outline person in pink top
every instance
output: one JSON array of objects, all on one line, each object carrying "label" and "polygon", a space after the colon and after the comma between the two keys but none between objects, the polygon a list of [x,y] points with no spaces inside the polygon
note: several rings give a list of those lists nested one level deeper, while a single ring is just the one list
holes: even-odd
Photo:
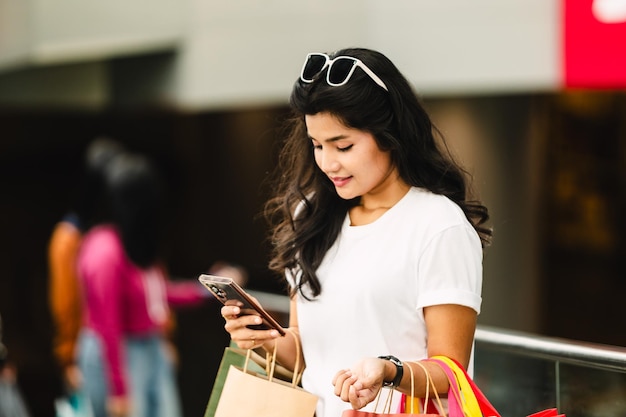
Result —
[{"label": "person in pink top", "polygon": [[208,292],[195,280],[183,281],[169,281],[159,259],[160,190],[156,174],[149,160],[142,156],[126,153],[114,158],[107,169],[107,181],[109,218],[89,230],[83,239],[78,258],[78,271],[84,295],[85,324],[79,339],[78,360],[95,416],[177,417],[181,414],[173,367],[166,346],[166,325],[170,316],[170,307],[199,304],[206,300]]}]

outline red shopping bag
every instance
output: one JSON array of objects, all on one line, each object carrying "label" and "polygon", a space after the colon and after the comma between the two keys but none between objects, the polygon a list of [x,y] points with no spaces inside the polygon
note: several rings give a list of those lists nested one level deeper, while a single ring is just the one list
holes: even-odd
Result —
[{"label": "red shopping bag", "polygon": [[553,408],[545,410],[532,414],[527,417],[565,417],[565,414],[558,414],[558,412],[556,408]]},{"label": "red shopping bag", "polygon": [[[495,408],[488,400],[462,366],[456,360],[443,356],[435,356],[427,360],[437,363],[441,367],[448,377],[450,383],[450,387],[448,397],[449,417],[501,417]],[[565,414],[559,414],[557,408],[550,408],[532,414],[526,417],[565,417]]]}]

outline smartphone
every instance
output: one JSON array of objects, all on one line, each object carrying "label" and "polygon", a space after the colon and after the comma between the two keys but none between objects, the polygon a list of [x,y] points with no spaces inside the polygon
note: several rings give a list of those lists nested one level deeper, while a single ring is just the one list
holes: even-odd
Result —
[{"label": "smartphone", "polygon": [[262,320],[262,324],[247,326],[252,329],[261,330],[276,329],[284,337],[285,331],[275,319],[257,302],[253,299],[234,281],[231,278],[205,274],[202,274],[198,279],[222,304],[239,306],[241,310],[241,315],[258,314]]}]

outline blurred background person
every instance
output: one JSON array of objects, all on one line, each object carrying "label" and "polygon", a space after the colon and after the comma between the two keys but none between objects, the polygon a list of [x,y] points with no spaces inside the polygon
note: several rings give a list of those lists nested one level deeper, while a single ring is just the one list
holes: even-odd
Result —
[{"label": "blurred background person", "polygon": [[182,414],[175,377],[175,361],[167,335],[171,328],[170,306],[195,306],[210,298],[210,294],[196,280],[176,281],[168,279],[166,268],[160,257],[160,243],[163,217],[162,190],[159,176],[150,160],[139,154],[124,153],[116,156],[106,168],[106,215],[85,234],[78,255],[78,273],[84,296],[84,326],[79,337],[78,360],[86,388],[96,417],[113,416],[177,417]]},{"label": "blurred background person", "polygon": [[[85,327],[80,335],[78,355],[80,367],[85,377],[85,385],[96,416],[115,415],[130,415],[131,404],[138,415],[151,415],[150,408],[165,410],[165,406],[173,407],[172,415],[179,415],[178,405],[168,399],[166,404],[159,404],[164,398],[165,387],[173,383],[173,371],[163,343],[166,324],[168,319],[164,272],[158,261],[158,238],[160,218],[160,191],[158,181],[149,162],[141,156],[125,154],[114,159],[107,173],[107,198],[105,203],[107,215],[86,233],[78,257],[78,267],[85,298]],[[202,298],[201,293],[192,290],[190,298],[194,303]]]},{"label": "blurred background person", "polygon": [[75,399],[74,395],[81,386],[82,377],[75,360],[75,346],[82,323],[82,303],[76,268],[77,256],[83,234],[93,223],[98,221],[98,211],[103,207],[105,172],[107,164],[124,149],[120,143],[110,138],[97,138],[89,144],[85,152],[85,162],[84,177],[73,206],[55,226],[50,237],[48,248],[49,294],[49,303],[54,326],[53,351],[59,369],[65,392],[72,403]]},{"label": "blurred background person", "polygon": [[17,384],[17,373],[15,368],[8,360],[8,351],[2,340],[2,319],[0,315],[0,417],[31,417],[21,393]]}]

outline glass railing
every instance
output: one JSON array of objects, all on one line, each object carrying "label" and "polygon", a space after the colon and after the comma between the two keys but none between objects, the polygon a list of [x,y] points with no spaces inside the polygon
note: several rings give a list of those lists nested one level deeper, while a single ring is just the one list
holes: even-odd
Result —
[{"label": "glass railing", "polygon": [[579,342],[564,339],[548,338],[525,333],[480,326],[476,333],[475,370],[474,379],[483,392],[503,417],[524,417],[534,412],[555,407],[568,417],[615,417],[626,416],[626,348]]}]

